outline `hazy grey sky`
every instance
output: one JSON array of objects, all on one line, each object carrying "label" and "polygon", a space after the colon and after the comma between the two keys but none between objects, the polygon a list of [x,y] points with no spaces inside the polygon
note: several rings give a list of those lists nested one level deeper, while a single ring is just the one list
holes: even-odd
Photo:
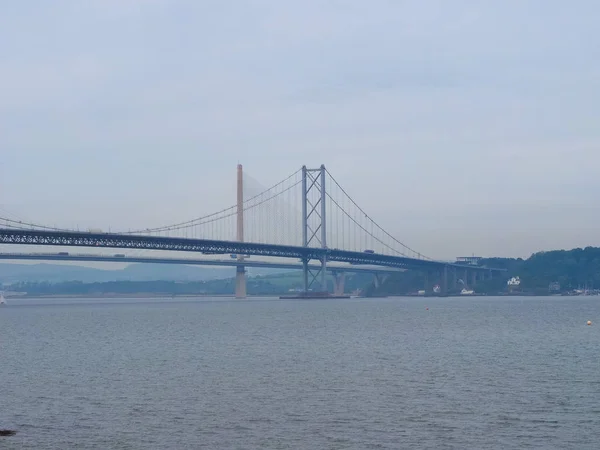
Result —
[{"label": "hazy grey sky", "polygon": [[235,164],[242,162],[249,173],[267,186],[303,165],[326,165],[358,202],[395,236],[429,256],[448,258],[461,254],[524,255],[542,249],[600,245],[598,204],[600,157],[600,34],[597,30],[600,5],[597,1],[527,0],[480,1],[472,0],[314,0],[294,1],[111,0],[28,2],[3,0],[0,21],[0,207],[30,220],[66,226],[131,227],[160,225],[202,215],[234,203]]}]

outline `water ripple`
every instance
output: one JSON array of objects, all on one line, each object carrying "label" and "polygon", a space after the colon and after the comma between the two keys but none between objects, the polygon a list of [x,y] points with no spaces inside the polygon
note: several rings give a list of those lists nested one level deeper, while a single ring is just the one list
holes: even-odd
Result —
[{"label": "water ripple", "polygon": [[233,449],[250,448],[273,449],[596,449],[600,425],[599,328],[584,325],[587,319],[600,324],[600,302],[594,299],[530,298],[428,299],[426,312],[420,299],[394,299],[331,301],[207,301],[191,299],[177,303],[143,299],[103,302],[69,300],[16,300],[0,311],[0,380],[0,428],[18,428],[18,435],[1,439],[2,449],[165,449]]}]

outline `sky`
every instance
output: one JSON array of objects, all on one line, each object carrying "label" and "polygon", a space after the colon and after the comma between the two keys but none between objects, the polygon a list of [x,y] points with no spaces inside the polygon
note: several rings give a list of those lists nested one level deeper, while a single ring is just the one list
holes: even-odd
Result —
[{"label": "sky", "polygon": [[235,172],[237,163],[264,185],[273,184],[302,166],[325,166],[364,209],[395,237],[428,256],[446,259],[461,255],[526,256],[535,251],[600,245],[598,200],[600,157],[600,38],[597,28],[600,4],[592,0],[507,0],[489,3],[473,0],[306,0],[301,2],[208,0],[59,0],[35,3],[0,0],[0,213],[56,226],[133,228],[163,225],[207,214],[235,203]]}]

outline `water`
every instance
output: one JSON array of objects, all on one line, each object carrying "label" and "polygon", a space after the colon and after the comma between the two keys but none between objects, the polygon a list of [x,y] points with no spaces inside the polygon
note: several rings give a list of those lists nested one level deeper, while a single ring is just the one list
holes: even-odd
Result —
[{"label": "water", "polygon": [[597,449],[600,430],[600,297],[554,298],[365,299],[312,301],[171,299],[101,300],[9,300],[9,305],[0,309],[0,428],[18,428],[17,436],[0,439],[0,447],[8,449],[370,449]]}]

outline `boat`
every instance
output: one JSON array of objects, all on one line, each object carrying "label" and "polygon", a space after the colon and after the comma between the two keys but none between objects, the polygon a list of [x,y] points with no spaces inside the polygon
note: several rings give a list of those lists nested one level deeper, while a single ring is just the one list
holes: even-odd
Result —
[{"label": "boat", "polygon": [[471,289],[471,290],[464,288],[463,288],[460,293],[462,295],[472,295],[474,294],[474,290]]},{"label": "boat", "polygon": [[0,305],[6,305],[6,301],[4,296],[2,291],[1,293],[0,291]]}]

